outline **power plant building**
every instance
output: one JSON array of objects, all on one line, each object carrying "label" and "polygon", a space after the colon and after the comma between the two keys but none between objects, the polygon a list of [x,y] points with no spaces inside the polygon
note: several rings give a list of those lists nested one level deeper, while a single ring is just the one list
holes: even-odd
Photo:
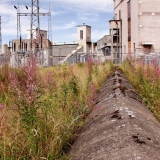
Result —
[{"label": "power plant building", "polygon": [[[129,53],[133,55],[136,58],[145,58],[146,55],[155,54],[160,53],[160,35],[159,37],[160,29],[160,12],[159,8],[160,4],[160,0],[113,0],[114,4],[114,17],[109,22],[109,35],[105,35],[100,39],[96,42],[91,42],[91,26],[85,24],[77,26],[77,41],[73,42],[55,43],[50,42],[47,38],[47,31],[40,30],[40,36],[39,41],[42,42],[40,48],[46,54],[42,56],[46,58],[46,66],[60,64],[66,62],[70,64],[80,62],[85,62],[90,54],[93,58],[98,57],[97,60],[103,61],[107,59],[111,60],[115,63],[120,63],[124,61]],[[28,35],[27,39],[22,39],[21,43],[20,45],[20,40],[16,39],[12,40],[12,47],[8,46],[13,55],[15,53],[25,53],[30,52],[30,31],[28,31]],[[35,45],[33,49],[37,49]],[[4,47],[6,53],[6,47]],[[37,32],[34,33],[37,34]]]},{"label": "power plant building", "polygon": [[159,37],[160,29],[160,9],[159,11],[160,1],[158,0],[113,0],[114,2],[114,19],[116,24],[116,20],[117,20],[121,21],[121,25],[118,29],[122,31],[121,32],[122,53],[132,53],[136,52],[137,54],[139,53],[143,53],[145,54],[153,52],[159,52],[160,46],[160,35]]}]

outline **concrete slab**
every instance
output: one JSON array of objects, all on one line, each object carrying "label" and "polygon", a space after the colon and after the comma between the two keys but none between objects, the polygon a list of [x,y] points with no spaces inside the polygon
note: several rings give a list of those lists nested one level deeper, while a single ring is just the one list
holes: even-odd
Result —
[{"label": "concrete slab", "polygon": [[99,94],[96,100],[96,106],[86,119],[84,128],[82,130],[78,138],[73,145],[70,153],[71,157],[71,160],[160,160],[160,124],[152,113],[142,102],[138,94],[134,88],[126,78],[120,70],[116,70],[116,71],[109,75],[99,92]]}]

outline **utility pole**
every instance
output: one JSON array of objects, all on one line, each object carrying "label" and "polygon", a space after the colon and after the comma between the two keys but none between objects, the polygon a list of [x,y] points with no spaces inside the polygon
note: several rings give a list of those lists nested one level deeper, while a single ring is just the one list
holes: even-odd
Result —
[{"label": "utility pole", "polygon": [[1,29],[1,15],[0,17],[0,54],[2,54],[2,42]]},{"label": "utility pole", "polygon": [[49,10],[48,14],[49,12],[48,19],[48,38],[52,44],[52,27],[51,18],[51,14],[50,1],[49,3]]}]

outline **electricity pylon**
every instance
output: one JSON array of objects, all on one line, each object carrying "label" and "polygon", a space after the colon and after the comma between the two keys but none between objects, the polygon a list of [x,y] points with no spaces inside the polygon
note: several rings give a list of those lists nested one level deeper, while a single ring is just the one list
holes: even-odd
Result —
[{"label": "electricity pylon", "polygon": [[[31,0],[31,13],[23,13],[17,12],[17,19],[21,19],[20,18],[20,16],[29,16],[31,17],[30,22],[30,50],[33,54],[33,46],[35,46],[36,50],[37,48],[36,52],[41,48],[42,44],[40,32],[40,18],[38,17],[43,16],[47,16],[51,17],[51,12],[45,13],[39,13],[39,0]],[[20,21],[20,20],[16,22],[19,23],[20,23]],[[51,18],[49,18],[50,20],[50,24],[51,22]],[[21,26],[18,24],[17,24],[17,26]],[[17,31],[17,36],[18,34],[18,29]],[[29,8],[27,7],[26,7],[27,9]],[[50,25],[51,27],[51,24]]]},{"label": "electricity pylon", "polygon": [[48,38],[52,44],[52,25],[51,18],[51,14],[50,1],[49,3],[49,10],[48,23]]},{"label": "electricity pylon", "polygon": [[32,51],[34,45],[36,46],[34,47],[39,49],[41,45],[40,32],[40,26],[39,11],[39,0],[31,0],[31,16],[30,31],[30,37],[31,43],[30,41],[31,45],[30,43],[31,51]]},{"label": "electricity pylon", "polygon": [[19,48],[21,52],[21,29],[20,16],[18,16],[20,12],[19,4],[18,2],[18,6],[14,6],[14,7],[17,11],[17,40],[20,40],[20,48]]}]

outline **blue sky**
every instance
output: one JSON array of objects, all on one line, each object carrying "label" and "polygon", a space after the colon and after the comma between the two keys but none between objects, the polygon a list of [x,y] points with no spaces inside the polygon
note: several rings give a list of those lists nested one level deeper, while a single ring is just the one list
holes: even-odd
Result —
[{"label": "blue sky", "polygon": [[[108,34],[108,30],[109,26],[108,21],[113,18],[113,0],[39,0],[40,6],[40,12],[48,13],[49,1],[51,5],[52,19],[52,38],[53,42],[68,42],[77,41],[76,26],[84,23],[92,27],[92,41],[96,41],[101,38],[106,34]],[[0,0],[0,14],[2,21],[1,27],[2,29],[2,44],[8,44],[9,40],[16,39],[17,35],[17,10],[13,7],[19,3],[21,13],[30,12],[30,6],[31,0]],[[22,39],[27,37],[27,31],[30,27],[30,17],[22,17],[21,20]],[[48,29],[48,19],[49,18],[45,17],[40,19],[40,25],[41,29],[46,30]],[[29,10],[26,9],[25,6],[26,5],[28,6]]]}]

